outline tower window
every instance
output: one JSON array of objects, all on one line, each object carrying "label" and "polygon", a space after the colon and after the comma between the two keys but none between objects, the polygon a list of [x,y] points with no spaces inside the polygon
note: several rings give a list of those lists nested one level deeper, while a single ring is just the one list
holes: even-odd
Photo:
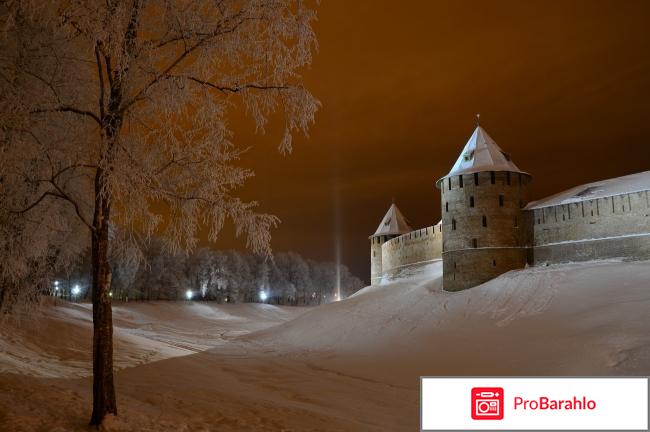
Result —
[{"label": "tower window", "polygon": [[452,230],[456,230],[456,220],[454,219],[452,219]]},{"label": "tower window", "polygon": [[451,190],[451,178],[448,178],[448,189]]},{"label": "tower window", "polygon": [[504,196],[503,194],[499,194],[499,206],[502,207],[504,206]]},{"label": "tower window", "polygon": [[496,267],[496,260],[493,259],[492,264],[493,267]]},{"label": "tower window", "polygon": [[472,196],[470,196],[470,207],[474,207],[475,203],[474,202],[474,197]]},{"label": "tower window", "polygon": [[509,171],[507,172],[506,173],[507,184],[510,185],[511,183],[511,174]]},{"label": "tower window", "polygon": [[482,217],[482,225],[483,227],[487,227],[487,218],[484,214]]},{"label": "tower window", "polygon": [[473,248],[477,248],[478,247],[477,244],[477,239],[475,238],[473,239],[472,240],[472,246]]},{"label": "tower window", "polygon": [[463,176],[461,175],[459,175],[459,187],[462,188],[463,188],[464,184],[463,186]]},{"label": "tower window", "polygon": [[477,187],[479,183],[479,177],[478,173],[474,173],[474,183]]},{"label": "tower window", "polygon": [[493,171],[490,172],[491,184],[495,184],[495,172]]},{"label": "tower window", "polygon": [[445,211],[448,212],[449,210],[449,205],[447,201],[445,204]]}]

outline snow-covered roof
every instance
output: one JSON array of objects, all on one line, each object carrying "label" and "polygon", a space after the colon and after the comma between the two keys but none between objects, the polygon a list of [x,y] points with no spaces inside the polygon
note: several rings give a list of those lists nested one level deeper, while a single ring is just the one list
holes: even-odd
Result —
[{"label": "snow-covered roof", "polygon": [[376,231],[371,237],[383,235],[398,235],[407,233],[413,230],[408,223],[406,219],[396,205],[393,203],[383,218]]},{"label": "snow-covered roof", "polygon": [[478,125],[464,147],[459,157],[449,173],[444,178],[456,175],[473,173],[487,171],[507,171],[528,174],[518,168],[511,159],[509,154],[503,151],[489,135]]},{"label": "snow-covered roof", "polygon": [[623,194],[650,190],[650,171],[645,171],[639,173],[590,183],[577,186],[546,198],[529,203],[525,209],[533,209],[573,203],[595,199]]}]

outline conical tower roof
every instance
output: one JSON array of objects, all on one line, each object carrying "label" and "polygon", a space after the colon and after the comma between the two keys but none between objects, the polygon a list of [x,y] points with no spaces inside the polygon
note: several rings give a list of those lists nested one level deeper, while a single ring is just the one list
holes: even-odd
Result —
[{"label": "conical tower roof", "polygon": [[399,235],[413,231],[406,219],[396,205],[393,203],[383,218],[376,231],[371,237],[386,235]]},{"label": "conical tower roof", "polygon": [[478,125],[464,147],[459,157],[449,173],[444,178],[457,175],[488,171],[507,171],[529,175],[518,168],[511,159],[509,154],[503,151],[487,133],[483,128]]}]

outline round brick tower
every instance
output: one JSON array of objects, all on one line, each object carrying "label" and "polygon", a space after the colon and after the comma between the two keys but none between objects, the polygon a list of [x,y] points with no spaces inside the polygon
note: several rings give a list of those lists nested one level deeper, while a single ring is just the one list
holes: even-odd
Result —
[{"label": "round brick tower", "polygon": [[532,222],[523,210],[528,201],[528,186],[532,179],[530,175],[520,170],[512,161],[509,155],[498,146],[481,127],[477,126],[451,171],[435,184],[441,191],[443,246],[443,286],[446,291],[458,291],[476,286],[512,269],[523,268],[528,263],[532,236]]},{"label": "round brick tower", "polygon": [[383,218],[376,231],[373,235],[369,237],[371,244],[371,285],[377,284],[380,281],[383,274],[382,263],[382,245],[387,241],[399,235],[413,231],[406,219],[396,205],[393,203]]}]

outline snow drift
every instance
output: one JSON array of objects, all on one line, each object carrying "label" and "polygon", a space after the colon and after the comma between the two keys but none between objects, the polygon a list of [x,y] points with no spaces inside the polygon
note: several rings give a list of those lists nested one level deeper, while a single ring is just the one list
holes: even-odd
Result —
[{"label": "snow drift", "polygon": [[349,299],[312,310],[293,320],[248,336],[257,343],[278,346],[302,352],[317,351],[364,356],[368,361],[359,367],[362,373],[369,366],[384,363],[391,377],[422,375],[532,375],[650,374],[650,262],[599,262],[529,268],[510,272],[473,289],[452,293],[441,290],[442,263],[430,264],[424,273],[408,279],[366,288]]}]

